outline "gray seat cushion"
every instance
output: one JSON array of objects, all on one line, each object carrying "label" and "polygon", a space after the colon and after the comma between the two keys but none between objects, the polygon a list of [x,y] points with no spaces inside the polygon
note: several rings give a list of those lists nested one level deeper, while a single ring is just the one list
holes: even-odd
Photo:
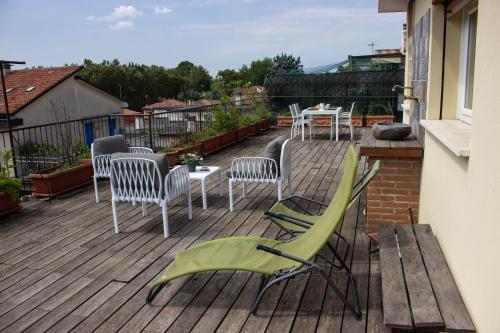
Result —
[{"label": "gray seat cushion", "polygon": [[116,135],[114,136],[110,136],[97,139],[94,140],[93,145],[94,152],[97,156],[100,155],[107,155],[115,153],[128,153],[128,146],[125,139],[124,135]]},{"label": "gray seat cushion", "polygon": [[280,173],[280,163],[281,153],[282,147],[284,143],[288,138],[289,137],[284,135],[278,137],[274,139],[270,142],[266,146],[262,155],[262,157],[264,157],[272,159],[276,161],[277,166],[278,170],[277,169],[278,176]]},{"label": "gray seat cushion", "polygon": [[[169,171],[168,161],[167,154],[163,153],[149,154],[151,153],[116,153],[112,155],[111,160],[119,159],[124,158],[141,158],[153,161],[157,164],[161,175],[160,180],[162,183]],[[159,185],[158,181],[155,181],[155,188],[158,189]],[[114,181],[112,186],[115,186]]]}]

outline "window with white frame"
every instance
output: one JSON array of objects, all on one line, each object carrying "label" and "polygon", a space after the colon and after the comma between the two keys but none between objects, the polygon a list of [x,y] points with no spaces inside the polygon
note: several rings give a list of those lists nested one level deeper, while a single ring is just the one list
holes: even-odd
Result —
[{"label": "window with white frame", "polygon": [[462,36],[461,43],[460,66],[459,86],[458,115],[459,119],[469,123],[473,122],[472,121],[473,93],[474,73],[476,49],[476,40],[478,16],[477,5],[464,9],[462,21]]}]

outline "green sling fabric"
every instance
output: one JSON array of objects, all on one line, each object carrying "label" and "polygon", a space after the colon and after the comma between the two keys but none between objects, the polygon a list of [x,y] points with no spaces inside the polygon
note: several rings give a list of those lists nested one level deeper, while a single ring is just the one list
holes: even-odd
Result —
[{"label": "green sling fabric", "polygon": [[[292,209],[286,206],[281,202],[276,202],[268,211],[273,213],[285,215],[299,220],[306,221],[312,224],[314,224],[321,215],[309,215],[303,214]],[[380,161],[377,159],[369,170],[363,177],[361,182],[354,187],[351,196],[350,203],[348,208],[353,204],[360,195],[362,191],[368,184],[378,172],[380,167]],[[282,220],[278,218],[273,218],[276,223],[285,228],[293,232],[298,232],[302,233],[308,229],[301,226]]]},{"label": "green sling fabric", "polygon": [[171,263],[160,277],[151,284],[151,288],[168,283],[170,280],[193,273],[220,270],[227,270],[248,271],[270,275],[278,271],[293,268],[301,268],[302,264],[267,252],[255,249],[259,244],[274,248],[306,260],[313,258],[328,241],[342,219],[347,208],[351,194],[357,169],[358,156],[351,145],[348,150],[344,166],[344,171],[336,193],[330,204],[323,214],[317,219],[315,224],[300,237],[287,243],[277,240],[253,237],[237,237],[223,238],[206,242],[188,249],[177,254],[175,260]]}]

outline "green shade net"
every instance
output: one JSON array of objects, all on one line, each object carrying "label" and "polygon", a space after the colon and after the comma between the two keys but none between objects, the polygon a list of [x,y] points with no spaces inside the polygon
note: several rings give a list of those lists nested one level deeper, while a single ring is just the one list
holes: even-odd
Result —
[{"label": "green shade net", "polygon": [[254,237],[237,237],[223,238],[206,242],[188,249],[177,254],[175,259],[158,279],[152,283],[151,288],[168,283],[170,280],[193,273],[220,270],[227,270],[248,271],[270,275],[281,270],[286,270],[292,268],[300,268],[303,264],[256,249],[257,245],[262,245],[280,250],[285,253],[307,260],[313,258],[328,241],[342,219],[349,203],[357,169],[358,157],[353,147],[349,146],[344,166],[344,171],[335,196],[323,214],[317,218],[316,223],[301,236],[288,243],[276,240]]}]

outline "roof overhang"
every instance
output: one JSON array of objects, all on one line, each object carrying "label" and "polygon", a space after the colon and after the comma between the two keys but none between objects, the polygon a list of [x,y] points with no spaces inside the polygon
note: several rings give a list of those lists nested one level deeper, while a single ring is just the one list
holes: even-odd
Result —
[{"label": "roof overhang", "polygon": [[408,7],[409,0],[379,0],[378,5],[378,11],[379,13],[400,12],[406,12]]}]

